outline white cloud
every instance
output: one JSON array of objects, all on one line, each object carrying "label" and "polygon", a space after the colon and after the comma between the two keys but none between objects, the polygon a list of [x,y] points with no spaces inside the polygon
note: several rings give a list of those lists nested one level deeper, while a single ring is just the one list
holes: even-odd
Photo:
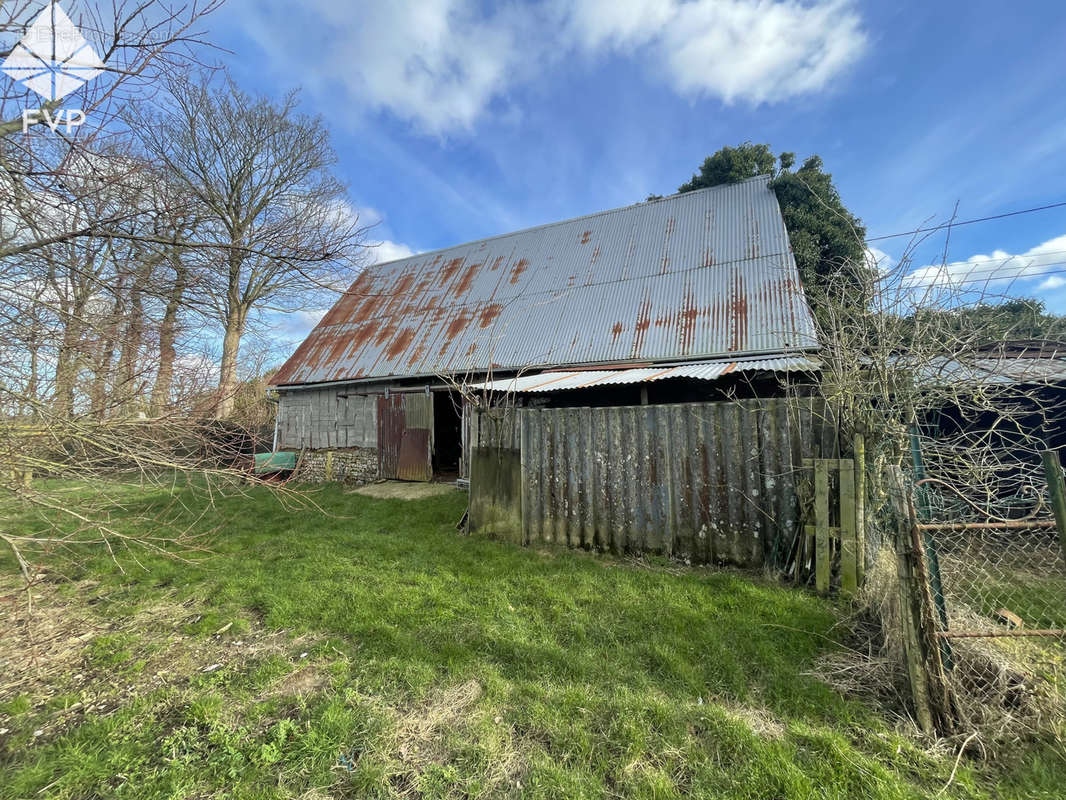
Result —
[{"label": "white cloud", "polygon": [[[362,4],[356,14],[349,5],[326,0],[309,0],[301,6],[301,25],[283,25],[289,15],[276,0],[244,5],[247,30],[290,72],[321,95],[335,99],[337,87],[359,103],[390,112],[434,134],[470,129],[492,103],[505,98],[509,89],[540,75],[560,58],[580,52],[593,56],[614,53],[638,59],[679,94],[715,96],[725,101],[773,102],[821,89],[859,58],[868,42],[852,0],[547,0],[532,4],[485,4],[472,0],[400,0]],[[310,52],[299,41],[309,25],[327,31],[327,45]]]},{"label": "white cloud", "polygon": [[[498,11],[487,17],[479,13],[480,5],[472,0],[405,0],[359,4],[357,11],[351,4],[325,0],[309,0],[300,7],[301,24],[293,25],[282,22],[291,18],[291,5],[274,0],[243,5],[249,20],[248,30],[265,49],[284,61],[288,71],[298,73],[302,82],[325,94],[339,83],[351,97],[374,107],[388,109],[400,117],[417,122],[430,132],[469,128],[488,103],[506,88],[521,58],[519,42],[524,26],[515,21],[518,11]],[[309,25],[326,32],[326,46],[310,50],[300,41]]]},{"label": "white cloud", "polygon": [[1045,291],[1057,289],[1066,286],[1066,279],[1059,276],[1049,276],[1037,286],[1037,291]]},{"label": "white cloud", "polygon": [[684,94],[717,96],[726,101],[772,102],[824,88],[830,80],[856,61],[868,43],[859,17],[849,0],[816,0],[812,3],[745,0],[631,0],[617,3],[610,0],[586,0],[575,7],[570,19],[586,50],[612,46],[622,50],[646,47],[650,61],[665,73],[672,88]]},{"label": "white cloud", "polygon": [[882,273],[886,273],[890,271],[896,263],[895,259],[887,253],[874,246],[866,246],[866,260],[868,265]]},{"label": "white cloud", "polygon": [[405,244],[395,242],[388,240],[384,240],[380,242],[372,245],[374,256],[374,263],[383,263],[400,259],[407,258],[417,252]]},{"label": "white cloud", "polygon": [[924,266],[913,271],[904,278],[904,285],[909,288],[955,288],[966,287],[977,290],[990,284],[1018,280],[1028,280],[1040,277],[1066,263],[1066,234],[1049,240],[1020,254],[1011,254],[1002,250],[996,250],[989,254],[976,254],[965,260],[939,265]]},{"label": "white cloud", "polygon": [[372,250],[367,263],[374,264],[385,263],[414,255],[419,251],[404,243],[374,237],[375,229],[385,227],[384,215],[373,207],[365,206],[357,209],[352,209],[352,213],[357,214],[361,225],[370,228],[367,243]]}]

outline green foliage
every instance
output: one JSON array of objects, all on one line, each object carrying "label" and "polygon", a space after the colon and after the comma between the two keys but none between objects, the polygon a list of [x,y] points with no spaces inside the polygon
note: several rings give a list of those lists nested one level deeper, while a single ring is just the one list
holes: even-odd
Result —
[{"label": "green foliage", "polygon": [[981,303],[952,310],[924,309],[916,312],[904,320],[903,335],[908,343],[914,337],[920,337],[923,330],[935,330],[945,337],[955,336],[972,340],[978,346],[988,346],[1011,341],[1043,340],[1053,342],[1066,342],[1066,317],[1049,313],[1041,300],[1027,298],[1017,298],[998,303]]},{"label": "green foliage", "polygon": [[738,182],[760,175],[773,176],[772,185],[780,205],[801,279],[816,315],[823,324],[831,324],[832,312],[854,312],[865,308],[871,299],[874,278],[865,261],[864,243],[865,229],[860,220],[848,211],[820,157],[816,155],[809,156],[797,170],[791,171],[795,161],[795,153],[783,152],[776,158],[768,145],[747,142],[735,147],[724,147],[706,159],[692,179],[679,187],[680,192]]},{"label": "green foliage", "polygon": [[[698,173],[694,174],[691,180],[680,186],[678,191],[682,193],[699,189],[725,184],[737,183],[759,175],[776,175],[778,160],[770,149],[769,145],[747,142],[735,147],[726,146],[704,160]],[[789,164],[795,159],[792,154],[782,154],[789,156]]]}]

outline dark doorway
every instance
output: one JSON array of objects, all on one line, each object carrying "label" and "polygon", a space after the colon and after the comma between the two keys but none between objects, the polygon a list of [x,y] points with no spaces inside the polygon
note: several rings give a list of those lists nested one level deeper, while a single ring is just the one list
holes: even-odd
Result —
[{"label": "dark doorway", "polygon": [[439,479],[447,479],[458,476],[462,450],[461,427],[461,414],[462,402],[459,393],[448,391],[434,392],[434,437],[433,468],[435,476]]}]

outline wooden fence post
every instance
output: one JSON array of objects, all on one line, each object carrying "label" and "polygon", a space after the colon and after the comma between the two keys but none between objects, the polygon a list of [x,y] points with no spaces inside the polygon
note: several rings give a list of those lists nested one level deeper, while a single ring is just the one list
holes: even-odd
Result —
[{"label": "wooden fence post", "polygon": [[815,552],[816,590],[821,594],[827,594],[829,590],[831,569],[830,558],[828,465],[826,459],[816,459],[814,463],[815,483]]},{"label": "wooden fence post", "polygon": [[1061,465],[1057,451],[1049,450],[1041,453],[1045,475],[1047,480],[1050,498],[1053,509],[1061,547],[1066,559],[1066,486]]},{"label": "wooden fence post", "polygon": [[858,576],[856,531],[855,488],[854,484],[855,474],[854,464],[851,460],[841,459],[839,473],[840,553],[841,593],[848,597],[854,597],[858,589]]},{"label": "wooden fence post", "polygon": [[887,468],[886,483],[892,510],[894,547],[897,557],[897,570],[904,655],[912,692],[912,696],[919,725],[924,732],[931,734],[935,733],[923,644],[919,631],[920,624],[919,597],[915,589],[914,573],[909,533],[910,523],[902,471],[898,466],[891,466]]},{"label": "wooden fence post", "polygon": [[859,587],[863,586],[865,574],[866,548],[866,514],[865,507],[866,485],[865,450],[865,441],[863,433],[857,431],[854,435],[853,446],[855,506],[855,529],[857,540],[857,550],[856,554],[857,568],[857,582]]},{"label": "wooden fence post", "polygon": [[887,483],[893,511],[906,659],[920,726],[928,733],[954,733],[958,711],[953,691],[946,674],[940,644],[938,619],[914,503],[906,494],[902,471],[898,466],[890,466]]}]

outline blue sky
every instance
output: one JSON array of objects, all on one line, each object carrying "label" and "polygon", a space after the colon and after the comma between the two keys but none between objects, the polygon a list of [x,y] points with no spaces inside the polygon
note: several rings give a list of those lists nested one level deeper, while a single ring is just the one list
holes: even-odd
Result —
[{"label": "blue sky", "polygon": [[[865,221],[871,236],[913,229],[926,221],[944,221],[958,201],[958,217],[968,219],[1066,200],[1066,56],[1066,11],[1059,2],[987,2],[885,3],[808,0],[802,3],[741,0],[589,0],[497,4],[464,0],[340,3],[327,1],[233,0],[211,22],[211,37],[234,52],[221,57],[243,86],[272,94],[302,86],[304,108],[328,119],[353,204],[381,222],[374,232],[387,255],[426,250],[642,200],[649,193],[670,194],[713,150],[747,140],[770,143],[774,149],[822,155],[848,206]],[[1053,310],[1066,313],[1066,281],[1045,274],[1066,260],[1066,207],[958,229],[951,234],[950,260],[962,262],[988,255],[1017,272],[1046,273],[1018,281],[1012,292],[1042,297]],[[939,259],[942,237],[915,255],[917,265]],[[876,242],[889,256],[898,257],[907,239]]]}]

